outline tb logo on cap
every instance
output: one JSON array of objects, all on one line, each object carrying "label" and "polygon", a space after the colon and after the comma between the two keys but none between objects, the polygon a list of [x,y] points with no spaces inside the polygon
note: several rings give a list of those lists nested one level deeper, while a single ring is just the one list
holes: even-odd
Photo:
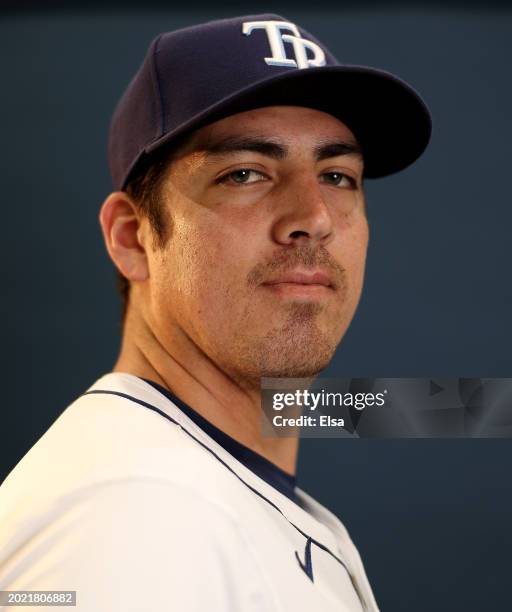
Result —
[{"label": "tb logo on cap", "polygon": [[[254,29],[265,29],[269,43],[272,56],[263,58],[269,66],[285,66],[302,68],[317,67],[324,66],[326,62],[324,53],[320,46],[312,41],[302,38],[298,29],[295,24],[289,22],[269,20],[270,21],[255,21],[243,23],[243,34],[249,36]],[[292,42],[295,59],[287,58],[283,42]],[[313,58],[307,58],[306,49],[310,49],[314,54]],[[288,30],[294,34],[283,34],[280,30]]]}]

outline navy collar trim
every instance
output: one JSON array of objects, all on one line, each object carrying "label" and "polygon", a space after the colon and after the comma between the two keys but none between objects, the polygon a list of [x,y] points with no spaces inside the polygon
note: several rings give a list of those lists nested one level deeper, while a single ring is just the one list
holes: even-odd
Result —
[{"label": "navy collar trim", "polygon": [[229,453],[258,476],[296,503],[300,504],[295,492],[296,478],[267,459],[239,442],[212,424],[179,398],[163,386],[149,379],[141,378],[144,382],[149,384],[176,405],[199,427]]}]

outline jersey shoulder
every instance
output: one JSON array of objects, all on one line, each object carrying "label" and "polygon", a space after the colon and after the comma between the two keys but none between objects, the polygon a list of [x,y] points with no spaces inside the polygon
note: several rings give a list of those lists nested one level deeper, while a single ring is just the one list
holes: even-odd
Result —
[{"label": "jersey shoulder", "polygon": [[131,375],[109,374],[100,379],[84,394],[67,407],[18,463],[0,487],[0,522],[7,520],[9,509],[19,517],[20,510],[50,507],[66,496],[103,484],[132,480],[160,481],[175,484],[179,490],[187,489],[200,491],[204,498],[222,505],[222,489],[232,486],[232,479],[219,461],[211,447],[201,443],[199,428],[166,398],[145,382]]}]

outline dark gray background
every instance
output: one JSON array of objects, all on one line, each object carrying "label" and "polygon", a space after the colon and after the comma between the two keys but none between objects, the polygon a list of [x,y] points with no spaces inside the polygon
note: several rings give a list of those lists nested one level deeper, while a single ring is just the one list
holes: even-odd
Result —
[{"label": "dark gray background", "polygon": [[[367,184],[371,233],[365,292],[353,323],[326,375],[350,377],[509,377],[512,334],[509,321],[512,298],[510,275],[512,88],[510,75],[512,12],[494,7],[488,10],[416,6],[405,4],[382,8],[375,2],[358,10],[353,3],[334,10],[324,3],[315,10],[277,3],[247,4],[228,9],[198,8],[193,14],[136,11],[5,13],[0,25],[2,211],[4,363],[0,480],[6,475],[72,399],[113,366],[118,349],[118,308],[112,268],[102,243],[96,215],[111,188],[106,159],[106,136],[112,109],[156,33],[209,19],[274,10],[316,34],[344,62],[377,66],[397,73],[422,92],[434,115],[434,132],[430,149],[416,165],[398,175]],[[383,611],[410,610],[418,611],[512,609],[510,590],[511,443],[505,440],[305,440],[301,449],[298,483],[342,518],[361,553],[378,602]]]}]

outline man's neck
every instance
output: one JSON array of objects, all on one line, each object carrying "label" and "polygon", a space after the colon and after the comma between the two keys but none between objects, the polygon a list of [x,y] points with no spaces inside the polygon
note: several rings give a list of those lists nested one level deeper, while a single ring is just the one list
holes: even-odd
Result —
[{"label": "man's neck", "polygon": [[163,345],[140,318],[133,316],[126,320],[121,350],[113,371],[127,373],[156,382],[170,391],[212,424],[234,439],[261,455],[290,474],[295,474],[298,449],[298,438],[262,437],[261,392],[258,385],[242,384],[224,371],[201,351],[188,337],[176,331],[170,342]]}]

